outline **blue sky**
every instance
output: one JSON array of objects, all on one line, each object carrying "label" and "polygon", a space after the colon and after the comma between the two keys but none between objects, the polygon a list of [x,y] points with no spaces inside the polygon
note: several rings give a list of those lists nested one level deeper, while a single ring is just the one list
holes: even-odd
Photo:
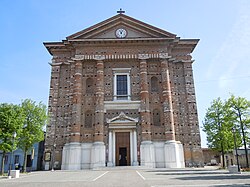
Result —
[{"label": "blue sky", "polygon": [[[0,103],[6,102],[11,103],[20,103],[22,99],[30,98],[36,101],[41,101],[47,105],[48,100],[50,76],[50,66],[47,64],[51,61],[51,57],[43,45],[44,41],[59,41],[72,34],[115,15],[117,10],[122,7],[125,10],[127,15],[152,25],[176,34],[182,38],[199,38],[200,41],[192,56],[195,60],[193,66],[195,83],[200,127],[207,108],[209,107],[212,100],[218,97],[225,99],[229,97],[230,93],[250,99],[250,5],[250,1],[246,0],[211,0],[207,1],[191,0],[143,0],[122,0],[118,1],[104,0],[7,0],[0,0],[0,32],[1,36],[0,65]],[[201,132],[202,142],[202,146],[206,147],[205,135]]]}]

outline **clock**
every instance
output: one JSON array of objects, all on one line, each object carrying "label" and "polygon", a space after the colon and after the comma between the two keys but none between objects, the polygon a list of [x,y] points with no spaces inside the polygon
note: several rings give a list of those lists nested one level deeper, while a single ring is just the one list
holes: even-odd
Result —
[{"label": "clock", "polygon": [[127,32],[124,28],[121,28],[117,29],[115,33],[117,38],[125,38],[127,36]]}]

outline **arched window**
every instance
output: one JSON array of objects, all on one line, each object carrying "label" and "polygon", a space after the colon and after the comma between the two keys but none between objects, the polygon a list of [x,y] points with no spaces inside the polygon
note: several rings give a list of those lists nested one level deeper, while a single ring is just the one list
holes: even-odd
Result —
[{"label": "arched window", "polygon": [[153,124],[156,126],[160,126],[161,123],[160,118],[160,111],[158,109],[154,109],[153,112]]},{"label": "arched window", "polygon": [[87,111],[85,114],[85,128],[92,128],[92,112],[91,111]]},{"label": "arched window", "polygon": [[158,92],[159,91],[158,80],[157,78],[153,76],[151,79],[151,92]]},{"label": "arched window", "polygon": [[92,89],[94,88],[93,83],[93,79],[91,78],[87,78],[86,83],[86,93],[93,93],[94,90]]}]

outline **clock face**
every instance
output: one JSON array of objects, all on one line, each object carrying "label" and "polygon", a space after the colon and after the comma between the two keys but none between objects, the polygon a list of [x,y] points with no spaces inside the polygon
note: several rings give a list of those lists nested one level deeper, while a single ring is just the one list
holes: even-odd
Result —
[{"label": "clock face", "polygon": [[117,38],[125,38],[127,35],[127,31],[125,29],[121,28],[120,28],[118,29],[117,29],[115,33]]}]

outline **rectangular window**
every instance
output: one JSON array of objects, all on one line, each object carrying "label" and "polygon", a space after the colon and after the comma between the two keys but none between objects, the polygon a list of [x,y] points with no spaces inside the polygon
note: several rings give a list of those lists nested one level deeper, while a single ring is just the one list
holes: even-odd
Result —
[{"label": "rectangular window", "polygon": [[15,164],[18,163],[19,163],[19,155],[15,155]]},{"label": "rectangular window", "polygon": [[117,96],[127,96],[128,94],[127,78],[127,75],[117,75]]},{"label": "rectangular window", "polygon": [[114,83],[114,100],[130,100],[131,98],[130,93],[131,95],[130,86],[130,68],[113,68],[114,78]]}]

